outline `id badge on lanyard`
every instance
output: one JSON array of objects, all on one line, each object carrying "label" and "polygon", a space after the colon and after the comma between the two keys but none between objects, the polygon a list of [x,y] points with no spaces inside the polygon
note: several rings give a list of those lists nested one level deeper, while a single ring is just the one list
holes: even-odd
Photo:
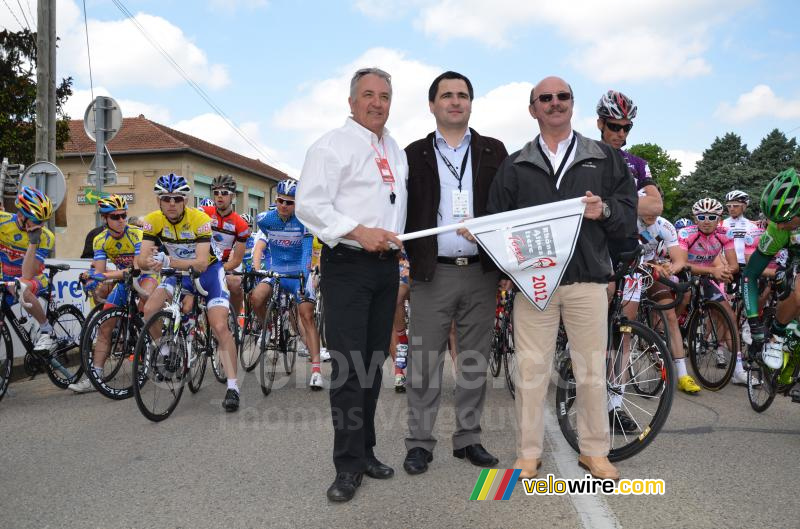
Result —
[{"label": "id badge on lanyard", "polygon": [[469,190],[462,190],[452,189],[452,214],[455,219],[469,218]]},{"label": "id badge on lanyard", "polygon": [[382,156],[374,144],[371,145],[377,156],[375,159],[376,164],[383,183],[390,186],[390,204],[395,205],[396,195],[394,191],[394,186],[395,180],[392,171],[385,153],[385,145],[383,148],[384,153]]}]

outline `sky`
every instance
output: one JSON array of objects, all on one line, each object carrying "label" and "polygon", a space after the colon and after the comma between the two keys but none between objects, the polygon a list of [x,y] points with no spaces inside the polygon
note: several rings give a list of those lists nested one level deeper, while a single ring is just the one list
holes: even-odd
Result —
[{"label": "sky", "polygon": [[[538,127],[527,111],[530,88],[545,76],[556,75],[570,82],[575,94],[574,130],[599,140],[594,107],[607,89],[621,90],[638,104],[638,115],[628,143],[657,143],[682,163],[686,175],[715,138],[730,132],[738,133],[751,150],[775,127],[792,137],[800,132],[800,34],[796,31],[800,2],[745,0],[619,0],[615,2],[514,0],[291,0],[87,0],[83,1],[57,0],[58,76],[74,78],[74,93],[66,107],[72,119],[81,119],[93,95],[110,95],[118,101],[124,116],[143,116],[298,175],[308,147],[326,131],[342,125],[348,115],[349,80],[356,68],[377,66],[392,74],[394,96],[387,126],[401,147],[427,134],[436,127],[426,100],[431,81],[444,70],[455,70],[469,77],[476,91],[470,125],[480,133],[501,139],[511,153],[536,136]],[[4,0],[0,8],[0,27],[18,31],[23,25],[35,29],[36,0]],[[215,111],[187,82],[178,69],[199,87],[235,128]],[[158,51],[153,42],[178,65],[177,69]],[[132,22],[117,4],[134,16]]]}]

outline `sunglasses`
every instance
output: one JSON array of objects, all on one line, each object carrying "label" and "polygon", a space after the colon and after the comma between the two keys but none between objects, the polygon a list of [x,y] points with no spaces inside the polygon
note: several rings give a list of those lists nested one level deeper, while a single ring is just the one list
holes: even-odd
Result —
[{"label": "sunglasses", "polygon": [[114,214],[108,214],[107,216],[109,219],[117,221],[118,220],[127,219],[128,215],[125,211],[124,213]]},{"label": "sunglasses", "polygon": [[715,214],[697,214],[696,217],[698,221],[716,221],[718,220],[720,216]]},{"label": "sunglasses", "polygon": [[729,203],[725,205],[727,206],[725,207],[741,207],[745,205],[742,203]]},{"label": "sunglasses", "polygon": [[569,92],[559,92],[555,94],[551,93],[547,93],[541,94],[535,98],[539,100],[542,103],[548,103],[552,101],[554,96],[560,101],[568,101],[572,99],[572,94]]},{"label": "sunglasses", "polygon": [[231,191],[224,189],[221,190],[214,190],[213,193],[216,196],[228,196],[234,194]]},{"label": "sunglasses", "polygon": [[291,206],[295,204],[295,200],[289,200],[281,198],[276,198],[276,203],[284,205]]},{"label": "sunglasses", "polygon": [[617,132],[624,131],[625,133],[629,133],[633,126],[633,122],[625,125],[607,122],[605,122],[606,127],[613,132]]},{"label": "sunglasses", "polygon": [[184,197],[182,196],[162,196],[158,198],[160,199],[160,201],[164,202],[177,204],[185,202],[184,201]]}]

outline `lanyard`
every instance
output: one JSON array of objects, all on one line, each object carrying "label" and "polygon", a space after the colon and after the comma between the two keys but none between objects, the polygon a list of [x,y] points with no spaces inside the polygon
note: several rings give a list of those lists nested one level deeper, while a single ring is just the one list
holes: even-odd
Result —
[{"label": "lanyard", "polygon": [[466,167],[470,149],[470,146],[467,147],[461,166],[460,174],[456,170],[452,164],[441,152],[438,146],[438,142],[434,139],[434,147],[453,176],[457,179],[458,183],[458,189],[460,193],[462,190],[462,182]]},{"label": "lanyard", "polygon": [[384,183],[388,183],[390,186],[390,197],[389,195],[390,204],[395,205],[396,195],[394,191],[394,178],[390,168],[386,154],[385,144],[383,144],[383,138],[378,142],[382,144],[383,154],[380,153],[375,145],[371,143],[371,146],[377,155],[376,162],[382,179]]},{"label": "lanyard", "polygon": [[553,167],[548,156],[543,150],[539,141],[536,142],[546,164],[552,177],[556,178],[556,187],[562,173],[573,149],[576,142],[576,136],[574,135],[564,155],[561,163],[556,172],[553,171]]}]

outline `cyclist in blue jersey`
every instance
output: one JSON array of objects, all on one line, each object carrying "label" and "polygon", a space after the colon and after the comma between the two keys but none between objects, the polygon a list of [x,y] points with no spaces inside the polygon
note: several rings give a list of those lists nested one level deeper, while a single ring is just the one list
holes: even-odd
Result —
[{"label": "cyclist in blue jersey", "polygon": [[[270,257],[270,271],[291,274],[303,273],[307,279],[310,274],[313,236],[295,215],[295,194],[298,181],[291,179],[280,181],[277,187],[276,210],[263,212],[258,217],[256,223],[261,232],[266,236]],[[281,279],[281,287],[294,294],[297,303],[300,322],[305,333],[304,341],[308,347],[312,365],[312,372],[309,385],[313,390],[321,390],[323,386],[320,364],[320,338],[314,322],[314,296],[309,281],[305,287],[304,292],[300,292],[300,281],[296,279]],[[272,285],[270,280],[264,280],[251,292],[251,305],[259,319],[263,320],[266,314],[266,304],[272,293]],[[253,257],[253,268],[260,266],[261,255],[255,250]]]}]

